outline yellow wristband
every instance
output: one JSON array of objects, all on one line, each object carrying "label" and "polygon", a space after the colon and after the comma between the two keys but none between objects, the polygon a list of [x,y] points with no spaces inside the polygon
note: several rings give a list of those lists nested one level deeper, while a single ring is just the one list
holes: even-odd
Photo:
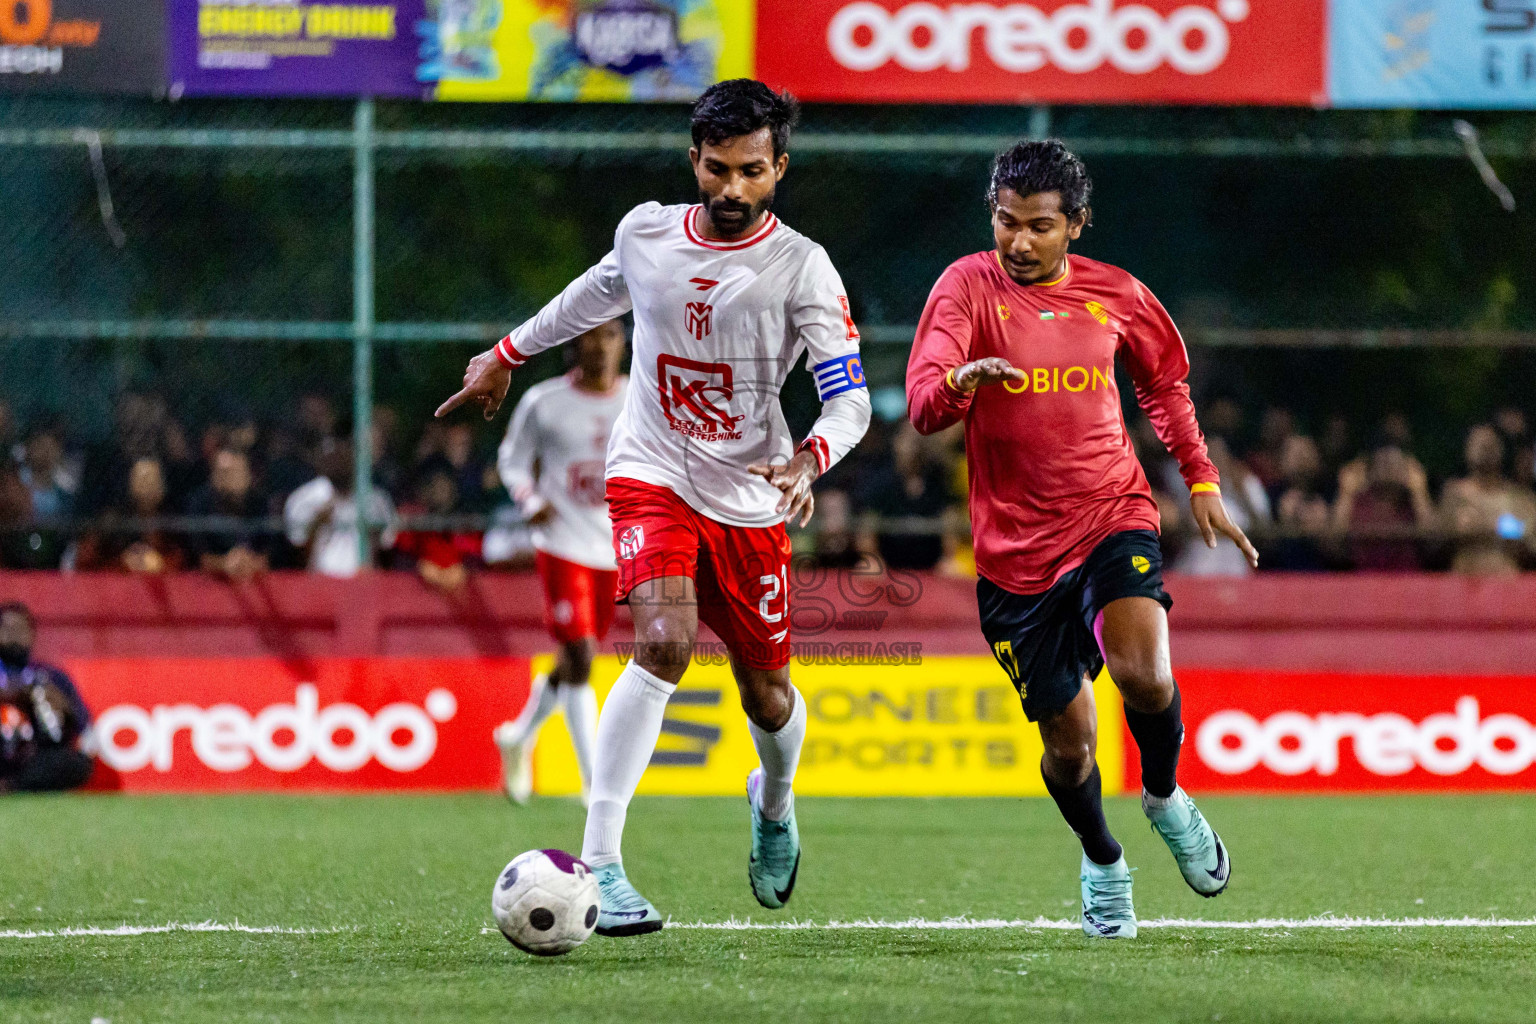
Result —
[{"label": "yellow wristband", "polygon": [[954,391],[961,394],[967,393],[959,388],[954,379],[955,371],[954,367],[946,374],[945,383]]},{"label": "yellow wristband", "polygon": [[1220,495],[1220,488],[1216,483],[1206,482],[1201,482],[1191,486],[1190,490],[1191,494],[1210,493]]}]

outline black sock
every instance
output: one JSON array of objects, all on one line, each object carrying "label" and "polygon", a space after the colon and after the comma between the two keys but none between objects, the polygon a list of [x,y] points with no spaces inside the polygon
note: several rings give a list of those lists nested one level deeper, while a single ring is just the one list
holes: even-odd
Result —
[{"label": "black sock", "polygon": [[1127,705],[1124,710],[1128,726],[1139,748],[1143,788],[1153,797],[1165,798],[1171,795],[1176,787],[1176,773],[1184,731],[1181,719],[1181,697],[1176,683],[1173,697],[1168,707],[1161,712],[1150,714],[1135,711]]},{"label": "black sock", "polygon": [[1100,772],[1096,763],[1087,779],[1076,787],[1066,787],[1054,782],[1046,772],[1042,761],[1042,772],[1047,789],[1055,801],[1065,820],[1080,839],[1086,855],[1096,864],[1109,865],[1118,861],[1122,855],[1122,848],[1110,833],[1103,813]]}]

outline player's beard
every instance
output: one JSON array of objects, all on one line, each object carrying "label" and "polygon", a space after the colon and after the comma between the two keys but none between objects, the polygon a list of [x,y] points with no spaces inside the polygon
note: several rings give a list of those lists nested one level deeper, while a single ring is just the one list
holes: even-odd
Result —
[{"label": "player's beard", "polygon": [[[700,198],[716,234],[725,237],[734,237],[743,233],[770,209],[775,197],[776,189],[771,189],[757,204],[746,204],[722,199],[713,199],[701,191]],[[721,213],[728,214],[722,222]]]}]

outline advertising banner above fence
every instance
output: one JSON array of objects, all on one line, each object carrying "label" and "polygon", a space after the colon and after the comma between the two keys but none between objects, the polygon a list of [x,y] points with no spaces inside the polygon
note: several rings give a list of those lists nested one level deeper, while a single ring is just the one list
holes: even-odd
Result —
[{"label": "advertising banner above fence", "polygon": [[165,31],[162,4],[127,0],[0,0],[0,90],[152,94],[164,91],[166,67]]},{"label": "advertising banner above fence", "polygon": [[[1192,791],[1464,790],[1536,788],[1536,677],[1418,676],[1181,668],[1179,672],[1187,739],[1180,769],[1181,782]],[[1128,786],[1140,786],[1133,767]]]},{"label": "advertising banner above fence", "polygon": [[1536,0],[1330,0],[1330,98],[1334,106],[1431,108],[1536,107]]},{"label": "advertising banner above fence", "polygon": [[1324,101],[1324,0],[1081,0],[1035,0],[1031,3],[893,0],[758,0],[757,74],[810,100],[969,103],[1108,103],[1312,104]]},{"label": "advertising banner above fence", "polygon": [[[382,0],[340,4],[276,0],[166,0],[172,95],[371,96],[451,100],[688,101],[720,79],[753,75],[808,100],[838,102],[1235,104],[1408,107],[1536,107],[1536,0],[960,0]],[[0,83],[52,84],[89,90],[155,90],[164,87],[165,58],[158,5],[101,0],[0,0]]]},{"label": "advertising banner above fence", "polygon": [[426,22],[425,0],[390,0],[380,3],[251,3],[240,0],[167,0],[172,95],[426,97],[431,90],[417,81],[418,51]]},{"label": "advertising banner above fence", "polygon": [[134,791],[456,789],[493,789],[500,780],[499,758],[490,736],[494,727],[516,713],[529,693],[528,661],[521,659],[324,658],[320,659],[165,659],[73,659],[63,662],[96,715],[95,732],[105,772],[93,785]]},{"label": "advertising banner above fence", "polygon": [[752,0],[462,0],[437,0],[430,5],[436,17],[422,33],[426,42],[418,75],[423,81],[438,83],[437,99],[449,100],[645,101],[650,100],[692,100],[714,81],[753,75],[754,6]]}]

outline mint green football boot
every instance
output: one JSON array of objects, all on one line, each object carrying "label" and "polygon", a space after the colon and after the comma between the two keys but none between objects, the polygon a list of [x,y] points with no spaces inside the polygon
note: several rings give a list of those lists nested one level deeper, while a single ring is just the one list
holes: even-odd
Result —
[{"label": "mint green football boot", "polygon": [[611,937],[628,937],[662,930],[664,922],[656,908],[638,892],[628,880],[621,864],[614,864],[592,869],[600,890],[600,912],[595,930],[600,935]]},{"label": "mint green football boot", "polygon": [[764,818],[758,808],[763,775],[760,767],[748,774],[747,789],[752,827],[752,842],[749,860],[749,879],[754,896],[764,908],[781,909],[790,899],[796,883],[801,852],[797,826],[793,810],[785,821],[775,821]]},{"label": "mint green football boot", "polygon": [[1199,895],[1206,898],[1217,896],[1227,888],[1231,874],[1231,862],[1223,843],[1181,787],[1177,787],[1166,801],[1157,801],[1143,790],[1143,809],[1153,829],[1169,847],[1187,884]]},{"label": "mint green football boot", "polygon": [[1134,938],[1137,934],[1137,924],[1132,901],[1132,879],[1130,871],[1123,856],[1113,865],[1099,865],[1090,860],[1085,853],[1082,858],[1080,875],[1082,899],[1082,929],[1088,937],[1109,939]]}]

